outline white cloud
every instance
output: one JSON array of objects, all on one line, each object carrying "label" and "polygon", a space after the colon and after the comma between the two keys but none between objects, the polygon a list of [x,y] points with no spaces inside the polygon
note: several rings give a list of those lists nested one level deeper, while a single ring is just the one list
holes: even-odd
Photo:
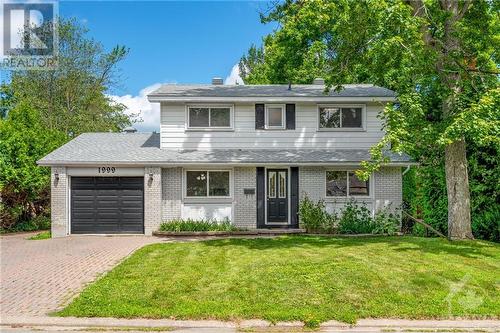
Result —
[{"label": "white cloud", "polygon": [[159,103],[150,103],[147,99],[147,95],[161,86],[161,83],[156,83],[141,90],[137,96],[133,96],[129,94],[121,96],[112,95],[108,96],[117,103],[122,103],[127,107],[126,114],[131,115],[137,115],[136,119],[143,120],[140,122],[134,123],[133,126],[140,132],[150,132],[155,131],[159,132],[160,122],[160,107]]},{"label": "white cloud", "polygon": [[238,63],[233,66],[230,74],[226,78],[224,82],[224,84],[229,85],[239,84],[243,85],[244,83],[241,77],[240,76],[239,64]]}]

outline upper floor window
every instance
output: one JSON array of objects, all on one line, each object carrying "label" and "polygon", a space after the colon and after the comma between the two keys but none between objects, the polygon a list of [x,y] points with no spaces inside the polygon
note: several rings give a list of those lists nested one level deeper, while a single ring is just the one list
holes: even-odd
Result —
[{"label": "upper floor window", "polygon": [[227,129],[232,128],[232,106],[188,106],[188,128],[198,129],[202,129],[206,128],[211,129]]},{"label": "upper floor window", "polygon": [[365,181],[362,180],[357,177],[354,171],[326,171],[326,197],[336,197],[359,196],[370,196],[369,180]]},{"label": "upper floor window", "polygon": [[319,129],[338,129],[342,128],[351,129],[364,129],[363,118],[363,106],[319,106]]},{"label": "upper floor window", "polygon": [[284,105],[267,104],[266,106],[265,117],[265,122],[266,128],[271,129],[284,129],[285,127],[285,109]]}]

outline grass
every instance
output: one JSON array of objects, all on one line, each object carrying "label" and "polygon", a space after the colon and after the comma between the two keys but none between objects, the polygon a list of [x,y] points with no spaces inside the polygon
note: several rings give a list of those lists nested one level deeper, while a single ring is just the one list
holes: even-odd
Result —
[{"label": "grass", "polygon": [[164,222],[160,225],[160,231],[172,231],[176,232],[183,231],[190,231],[194,232],[201,231],[233,231],[240,230],[232,224],[229,220],[220,221],[212,220],[204,220],[178,219],[180,220],[175,220]]},{"label": "grass", "polygon": [[50,239],[51,237],[51,232],[49,231],[43,231],[45,232],[38,233],[35,235],[28,238],[28,240],[39,240]]},{"label": "grass", "polygon": [[442,239],[403,237],[338,238],[332,237],[290,236],[276,238],[215,240],[195,242],[153,244],[139,250],[106,275],[88,287],[67,307],[57,314],[61,316],[174,318],[179,319],[209,319],[232,320],[260,318],[274,322],[300,320],[311,328],[326,320],[338,320],[351,323],[360,318],[398,318],[421,319],[461,317],[466,318],[500,318],[500,245],[482,241],[449,242]]}]

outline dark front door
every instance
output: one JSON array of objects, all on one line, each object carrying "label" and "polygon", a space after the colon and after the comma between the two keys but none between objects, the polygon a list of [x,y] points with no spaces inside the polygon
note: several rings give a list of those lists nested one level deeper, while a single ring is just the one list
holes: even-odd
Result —
[{"label": "dark front door", "polygon": [[144,228],[143,217],[144,179],[141,177],[71,177],[71,234],[113,234],[144,233]]},{"label": "dark front door", "polygon": [[288,169],[267,169],[267,224],[280,223],[288,223]]}]

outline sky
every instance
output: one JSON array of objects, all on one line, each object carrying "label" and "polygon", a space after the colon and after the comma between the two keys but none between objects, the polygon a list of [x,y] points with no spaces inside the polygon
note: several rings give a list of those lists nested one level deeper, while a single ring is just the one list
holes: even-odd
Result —
[{"label": "sky", "polygon": [[212,77],[217,76],[224,78],[226,83],[234,83],[238,78],[237,62],[252,44],[261,44],[262,38],[276,27],[262,24],[258,13],[267,9],[268,2],[226,1],[217,2],[129,1],[60,1],[59,12],[62,17],[73,17],[89,29],[89,36],[102,43],[107,50],[118,44],[130,47],[130,52],[125,60],[119,64],[121,83],[109,92],[113,99],[128,106],[128,113],[141,114],[142,122],[133,125],[140,131],[159,131],[159,106],[148,102],[145,95],[163,83],[210,83]]}]

